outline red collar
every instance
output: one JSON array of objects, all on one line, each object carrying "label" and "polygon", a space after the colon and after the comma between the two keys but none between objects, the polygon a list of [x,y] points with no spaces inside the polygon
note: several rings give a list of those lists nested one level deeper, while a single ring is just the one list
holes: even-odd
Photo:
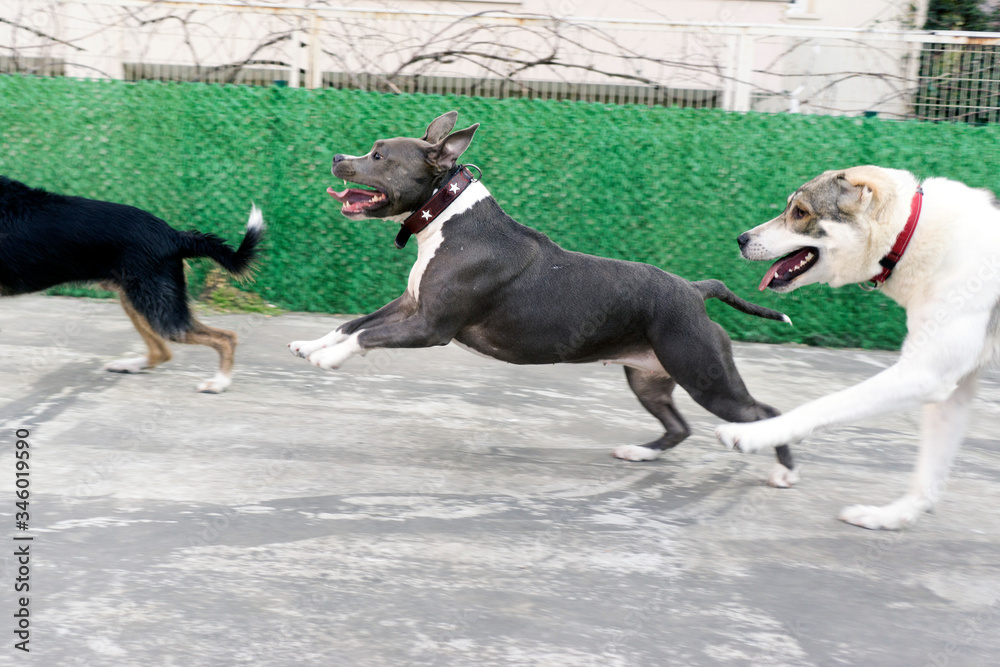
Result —
[{"label": "red collar", "polygon": [[887,279],[904,254],[913,236],[921,213],[923,194],[922,188],[918,186],[917,190],[911,201],[911,210],[910,215],[903,229],[899,234],[890,252],[878,262],[883,268],[881,272],[862,285],[872,289],[878,289]]},{"label": "red collar", "polygon": [[410,236],[421,231],[429,225],[472,183],[476,180],[467,166],[463,165],[458,172],[416,211],[403,221],[402,226],[395,240],[395,244],[398,249],[402,249],[406,244]]}]

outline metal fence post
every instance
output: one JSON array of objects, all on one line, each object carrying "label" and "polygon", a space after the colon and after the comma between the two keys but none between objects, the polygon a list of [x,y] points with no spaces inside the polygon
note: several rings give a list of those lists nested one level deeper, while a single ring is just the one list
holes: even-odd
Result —
[{"label": "metal fence post", "polygon": [[732,111],[734,108],[736,78],[738,69],[739,47],[739,37],[731,34],[727,40],[728,58],[728,62],[722,84],[722,101],[721,108],[727,111]]},{"label": "metal fence post", "polygon": [[312,89],[318,88],[322,87],[322,68],[320,62],[321,51],[320,46],[321,41],[320,37],[321,31],[321,18],[318,12],[312,10],[310,18],[308,42],[308,59],[306,81],[306,87]]},{"label": "metal fence post", "polygon": [[297,29],[292,31],[290,37],[291,46],[290,65],[288,76],[288,87],[292,88],[296,88],[300,87],[300,73],[302,69],[301,56],[301,47],[303,32]]},{"label": "metal fence post", "polygon": [[751,97],[752,85],[751,81],[754,52],[754,42],[749,34],[744,30],[739,33],[737,42],[736,67],[732,106],[732,111],[744,112],[751,110]]}]

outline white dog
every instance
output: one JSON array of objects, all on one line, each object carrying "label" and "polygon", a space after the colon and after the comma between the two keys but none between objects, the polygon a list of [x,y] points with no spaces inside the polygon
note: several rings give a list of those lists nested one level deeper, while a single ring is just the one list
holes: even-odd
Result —
[{"label": "white dog", "polygon": [[786,293],[806,284],[824,282],[836,287],[857,281],[882,290],[906,309],[908,331],[898,363],[856,386],[822,397],[778,417],[751,423],[731,423],[717,427],[716,434],[725,445],[747,452],[800,440],[816,429],[924,405],[920,449],[912,488],[900,500],[882,507],[856,505],[841,510],[841,520],[871,529],[897,529],[913,522],[939,499],[951,462],[963,439],[979,370],[1000,359],[1000,205],[990,192],[938,177],[921,183],[909,172],[868,166],[823,173],[790,196],[784,213],[740,236],[741,253],[749,260],[777,260],[759,286]]}]

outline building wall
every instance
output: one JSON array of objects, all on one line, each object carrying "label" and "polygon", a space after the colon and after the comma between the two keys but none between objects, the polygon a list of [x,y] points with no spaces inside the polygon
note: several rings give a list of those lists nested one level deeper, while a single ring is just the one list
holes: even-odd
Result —
[{"label": "building wall", "polygon": [[[857,113],[874,109],[899,116],[906,112],[914,64],[919,48],[896,41],[878,42],[878,34],[922,23],[928,0],[794,0],[505,0],[489,2],[478,0],[343,0],[344,12],[307,0],[262,0],[246,3],[158,3],[133,0],[7,0],[0,5],[0,44],[9,45],[8,54],[54,59],[65,64],[60,71],[70,76],[120,78],[166,72],[165,76],[189,77],[194,69],[202,79],[241,82],[244,70],[254,70],[262,83],[278,79],[313,87],[332,80],[393,90],[406,78],[503,81],[530,92],[540,87],[560,86],[578,96],[585,87],[639,87],[674,90],[666,103],[699,103],[739,110]],[[560,16],[565,22],[511,19],[511,15]],[[822,31],[835,28],[862,29],[866,33],[835,37]],[[474,20],[457,20],[482,11],[492,13]]]},{"label": "building wall", "polygon": [[[391,0],[377,5],[387,9],[430,11],[455,11],[469,13],[492,10],[582,18],[763,24],[796,23],[804,22],[810,25],[834,27],[865,28],[878,27],[895,29],[922,25],[929,0],[763,0],[621,0],[614,2],[603,0],[508,0],[501,2],[458,0],[433,1],[419,0]],[[374,6],[367,0],[344,3],[345,6],[366,7]]]}]

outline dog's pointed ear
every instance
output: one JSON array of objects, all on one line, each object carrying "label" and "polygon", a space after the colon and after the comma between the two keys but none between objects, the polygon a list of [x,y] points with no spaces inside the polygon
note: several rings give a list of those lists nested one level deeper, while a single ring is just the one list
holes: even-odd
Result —
[{"label": "dog's pointed ear", "polygon": [[454,133],[446,137],[433,146],[428,156],[431,161],[443,170],[450,170],[469,146],[479,125],[478,123]]},{"label": "dog's pointed ear", "polygon": [[842,173],[837,176],[837,181],[840,191],[837,200],[837,206],[839,210],[847,212],[856,212],[866,210],[870,205],[875,193],[872,183],[863,179],[849,177],[846,173]]},{"label": "dog's pointed ear", "polygon": [[849,168],[836,176],[840,190],[836,204],[841,211],[857,213],[865,212],[875,219],[880,219],[891,212],[897,201],[895,184],[887,171],[875,166],[869,165]]},{"label": "dog's pointed ear", "polygon": [[440,116],[430,123],[422,139],[428,143],[435,144],[448,135],[454,127],[458,116],[458,112],[453,110],[446,113]]}]

